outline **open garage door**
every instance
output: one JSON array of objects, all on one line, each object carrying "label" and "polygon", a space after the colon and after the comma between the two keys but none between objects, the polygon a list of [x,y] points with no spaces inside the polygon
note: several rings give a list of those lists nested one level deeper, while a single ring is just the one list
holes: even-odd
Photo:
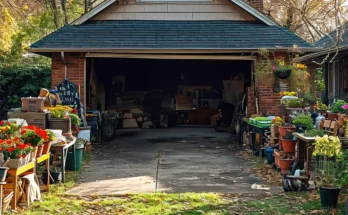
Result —
[{"label": "open garage door", "polygon": [[217,56],[206,59],[204,55],[199,57],[192,55],[161,57],[151,55],[147,57],[134,55],[132,57],[123,55],[107,56],[96,54],[89,54],[87,60],[87,91],[87,105],[92,108],[123,113],[123,127],[151,127],[155,126],[168,127],[178,125],[215,125],[221,114],[220,110],[225,112],[226,119],[223,123],[227,125],[231,122],[234,111],[245,94],[247,87],[251,85],[252,58],[241,56]]}]

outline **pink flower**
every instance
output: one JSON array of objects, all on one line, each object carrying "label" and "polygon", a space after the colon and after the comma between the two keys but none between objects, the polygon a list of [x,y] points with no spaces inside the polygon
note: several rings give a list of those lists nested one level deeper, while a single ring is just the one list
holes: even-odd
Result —
[{"label": "pink flower", "polygon": [[347,110],[348,108],[348,104],[346,104],[341,107],[345,110]]},{"label": "pink flower", "polygon": [[272,70],[276,70],[276,66],[273,65],[272,68]]}]

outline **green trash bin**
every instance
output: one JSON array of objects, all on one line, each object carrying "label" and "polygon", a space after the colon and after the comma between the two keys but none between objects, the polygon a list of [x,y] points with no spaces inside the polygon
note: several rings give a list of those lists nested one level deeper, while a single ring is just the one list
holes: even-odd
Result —
[{"label": "green trash bin", "polygon": [[81,169],[82,163],[82,159],[84,148],[79,147],[75,146],[75,154],[76,158],[75,162],[76,162],[74,166],[74,158],[73,151],[71,150],[68,151],[68,153],[66,161],[66,165],[65,169],[71,171],[77,171]]}]

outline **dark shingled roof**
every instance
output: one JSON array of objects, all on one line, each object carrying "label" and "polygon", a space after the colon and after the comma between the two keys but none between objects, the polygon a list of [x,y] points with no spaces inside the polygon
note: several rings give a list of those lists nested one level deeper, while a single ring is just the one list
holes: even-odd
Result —
[{"label": "dark shingled roof", "polygon": [[[337,30],[334,30],[327,36],[322,37],[321,39],[314,44],[314,46],[318,48],[322,48],[326,49],[327,48],[331,48],[336,47],[337,39]],[[342,37],[342,40],[344,41],[340,41],[340,43],[339,47],[341,47],[348,46],[348,34],[347,30],[348,28],[348,24],[347,24],[342,28],[344,29],[344,33]]]},{"label": "dark shingled roof", "polygon": [[141,20],[133,21],[121,21],[88,21],[80,25],[68,25],[47,36],[35,43],[31,46],[33,53],[35,48],[51,48],[58,49],[71,48],[122,49],[248,49],[271,48],[287,48],[295,46],[306,48],[313,46],[295,34],[284,27],[276,26],[269,26],[261,22],[233,21],[145,21]]}]

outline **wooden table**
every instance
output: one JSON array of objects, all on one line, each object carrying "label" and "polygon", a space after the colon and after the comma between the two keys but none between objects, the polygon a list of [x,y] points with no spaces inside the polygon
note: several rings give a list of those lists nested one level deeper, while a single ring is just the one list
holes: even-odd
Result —
[{"label": "wooden table", "polygon": [[74,140],[64,145],[52,145],[50,150],[52,151],[52,150],[56,151],[60,151],[62,157],[61,158],[61,167],[62,179],[62,183],[65,183],[65,168],[66,160],[69,148],[72,147],[73,147],[73,153],[74,165],[76,165],[75,145],[76,140],[75,138]]},{"label": "wooden table", "polygon": [[12,210],[16,210],[17,204],[17,199],[18,179],[21,175],[25,175],[30,174],[35,172],[36,160],[34,159],[33,161],[25,165],[21,166],[17,168],[10,168],[8,171],[8,175],[13,176],[14,180],[13,184],[13,188],[14,194],[11,202],[11,206]]},{"label": "wooden table", "polygon": [[46,169],[48,178],[46,186],[46,191],[49,192],[50,185],[49,174],[49,165],[50,153],[46,153],[48,154],[43,155],[40,157],[35,159],[29,163],[25,165],[21,166],[17,168],[10,168],[8,171],[8,175],[14,177],[13,189],[14,193],[11,203],[12,210],[16,210],[17,204],[17,200],[16,202],[17,197],[18,179],[18,177],[36,172],[36,168],[39,163],[46,162]]},{"label": "wooden table", "polygon": [[301,158],[305,158],[306,162],[306,174],[309,178],[310,177],[311,163],[312,152],[313,148],[312,143],[316,142],[315,141],[315,137],[306,137],[301,133],[300,133],[295,132],[291,134],[297,138],[297,143],[296,158],[297,162],[299,162]]}]

